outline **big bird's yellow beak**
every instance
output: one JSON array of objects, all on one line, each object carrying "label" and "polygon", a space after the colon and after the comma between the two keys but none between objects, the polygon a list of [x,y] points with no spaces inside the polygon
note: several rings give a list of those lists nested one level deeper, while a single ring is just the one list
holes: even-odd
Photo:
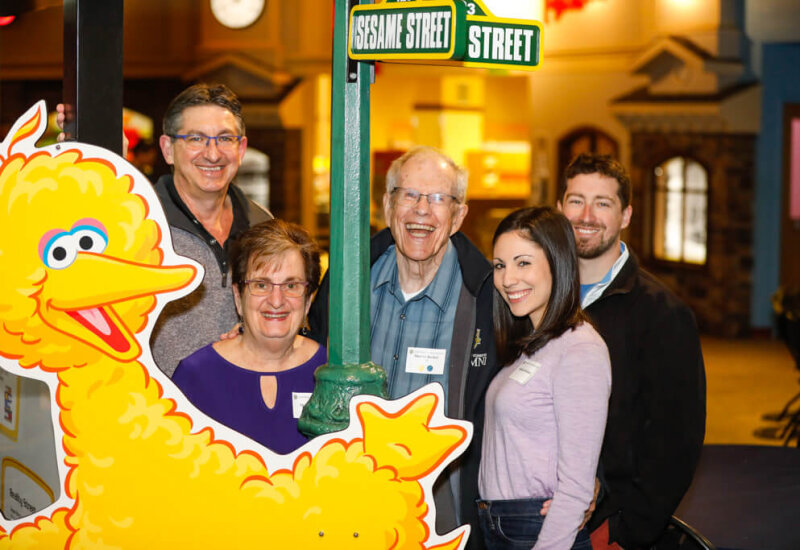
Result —
[{"label": "big bird's yellow beak", "polygon": [[78,339],[120,361],[131,361],[141,356],[141,348],[134,336],[146,324],[142,318],[126,319],[131,326],[127,324],[115,309],[121,303],[135,299],[176,290],[186,287],[197,273],[196,268],[190,265],[174,266],[155,266],[135,263],[105,255],[90,253],[80,253],[69,267],[59,270],[49,270],[39,297],[41,306],[39,312],[44,322],[56,330]]}]

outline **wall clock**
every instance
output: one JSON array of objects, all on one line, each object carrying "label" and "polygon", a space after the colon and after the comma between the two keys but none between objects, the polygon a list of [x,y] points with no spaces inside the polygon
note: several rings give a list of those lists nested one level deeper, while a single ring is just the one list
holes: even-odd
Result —
[{"label": "wall clock", "polygon": [[219,23],[229,28],[238,29],[246,27],[252,24],[260,17],[264,10],[265,4],[265,0],[210,0],[210,5],[212,13]]}]

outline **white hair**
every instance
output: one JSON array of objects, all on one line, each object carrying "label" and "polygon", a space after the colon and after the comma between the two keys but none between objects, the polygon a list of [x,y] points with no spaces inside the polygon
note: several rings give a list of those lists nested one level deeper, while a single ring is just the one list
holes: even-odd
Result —
[{"label": "white hair", "polygon": [[468,170],[459,166],[448,156],[439,150],[429,146],[417,146],[414,147],[392,162],[386,176],[386,194],[391,193],[393,189],[399,186],[400,172],[405,163],[417,156],[423,154],[430,154],[434,155],[446,163],[455,172],[455,195],[459,203],[464,203],[466,198],[467,185],[468,181]]}]

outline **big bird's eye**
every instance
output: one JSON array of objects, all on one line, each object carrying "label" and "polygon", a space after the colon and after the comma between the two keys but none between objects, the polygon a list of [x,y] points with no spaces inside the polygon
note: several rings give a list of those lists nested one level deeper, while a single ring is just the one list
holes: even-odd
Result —
[{"label": "big bird's eye", "polygon": [[84,252],[102,253],[106,248],[108,241],[106,235],[98,229],[90,226],[73,227],[72,234],[76,240],[79,251]]},{"label": "big bird's eye", "polygon": [[79,226],[74,228],[69,232],[61,232],[52,237],[46,244],[42,252],[42,258],[46,266],[52,269],[63,269],[70,266],[76,260],[78,252],[86,252],[101,253],[105,250],[108,241],[106,236],[100,229],[90,226]]},{"label": "big bird's eye", "polygon": [[43,260],[46,266],[52,269],[63,269],[71,265],[75,260],[78,252],[73,235],[69,233],[61,233],[49,241],[44,249]]}]

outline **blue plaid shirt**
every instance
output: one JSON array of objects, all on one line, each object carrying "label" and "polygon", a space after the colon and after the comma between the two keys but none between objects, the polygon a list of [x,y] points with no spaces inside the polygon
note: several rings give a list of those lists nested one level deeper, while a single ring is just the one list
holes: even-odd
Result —
[{"label": "blue plaid shirt", "polygon": [[[395,245],[390,246],[373,265],[371,271],[371,360],[385,368],[389,395],[394,399],[408,394],[431,382],[438,382],[442,384],[445,396],[448,395],[450,348],[457,305],[462,285],[462,277],[455,248],[448,242],[448,247],[438,271],[429,285],[418,294],[406,301],[399,284]],[[405,371],[407,351],[409,347],[446,349],[444,375],[410,373]]]}]

